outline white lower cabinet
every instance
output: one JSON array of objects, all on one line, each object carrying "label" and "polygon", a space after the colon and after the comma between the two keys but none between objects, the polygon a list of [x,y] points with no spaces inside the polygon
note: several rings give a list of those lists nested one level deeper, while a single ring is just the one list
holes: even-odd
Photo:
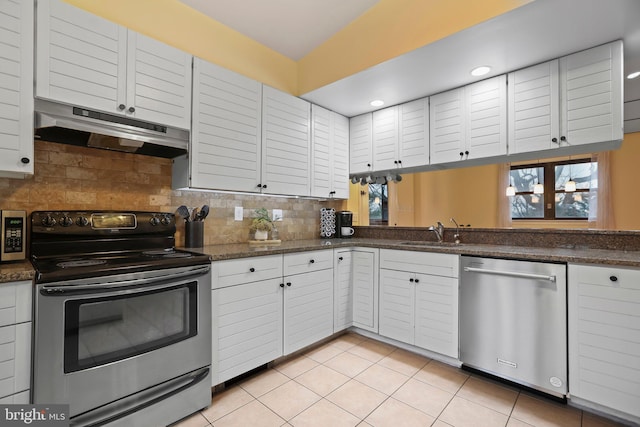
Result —
[{"label": "white lower cabinet", "polygon": [[380,253],[380,297],[379,334],[393,339],[458,359],[458,271],[459,257],[455,255],[392,250],[382,249]]},{"label": "white lower cabinet", "polygon": [[631,415],[636,423],[640,419],[640,268],[618,268],[610,266],[576,265],[571,263],[568,268],[569,385],[571,398],[578,398]]},{"label": "white lower cabinet", "polygon": [[32,281],[27,281],[0,284],[0,403],[6,404],[11,403],[29,403],[29,391],[31,379],[32,304]]},{"label": "white lower cabinet", "polygon": [[346,329],[352,325],[353,321],[353,310],[354,306],[352,281],[353,279],[353,251],[350,249],[336,249],[334,252],[334,332],[338,332]]},{"label": "white lower cabinet", "polygon": [[334,318],[333,299],[333,250],[323,250],[280,255],[271,255],[214,262],[212,270],[212,386],[217,385],[269,362],[283,355],[289,354],[329,336],[333,333]]},{"label": "white lower cabinet", "polygon": [[367,248],[354,248],[352,255],[352,264],[353,326],[373,332],[378,334],[378,307],[379,285],[378,275],[379,263],[379,249]]},{"label": "white lower cabinet", "polygon": [[333,267],[333,252],[328,250],[315,251],[284,255],[284,354],[287,355],[332,335],[334,322]]}]

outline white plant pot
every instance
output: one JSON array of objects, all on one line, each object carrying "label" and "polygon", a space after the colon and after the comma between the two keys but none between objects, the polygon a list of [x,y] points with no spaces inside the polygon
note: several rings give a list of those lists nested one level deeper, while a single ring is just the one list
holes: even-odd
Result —
[{"label": "white plant pot", "polygon": [[256,230],[255,232],[254,239],[257,240],[267,240],[268,236],[268,231],[264,230]]}]

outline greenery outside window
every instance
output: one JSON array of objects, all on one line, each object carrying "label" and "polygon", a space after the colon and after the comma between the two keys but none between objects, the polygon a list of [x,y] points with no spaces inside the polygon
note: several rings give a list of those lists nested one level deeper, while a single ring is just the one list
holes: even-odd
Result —
[{"label": "greenery outside window", "polygon": [[[589,220],[589,207],[596,203],[597,193],[597,162],[593,162],[589,159],[579,159],[575,160],[552,162],[529,165],[512,166],[510,172],[510,183],[515,189],[515,195],[511,199],[511,216],[512,220],[525,219],[556,220]],[[576,191],[565,191],[566,185],[570,180],[576,183]],[[534,189],[536,184],[541,184],[545,190],[542,194],[535,194]]]},{"label": "greenery outside window", "polygon": [[370,225],[388,225],[388,188],[387,184],[377,184],[371,183],[369,186],[369,221]]}]

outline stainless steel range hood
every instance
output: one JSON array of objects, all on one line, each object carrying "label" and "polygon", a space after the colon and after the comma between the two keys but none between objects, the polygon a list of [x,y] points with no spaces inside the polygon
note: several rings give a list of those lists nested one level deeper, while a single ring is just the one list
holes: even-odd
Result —
[{"label": "stainless steel range hood", "polygon": [[114,114],[109,114],[101,112],[40,99],[35,99],[35,137],[41,140],[60,143],[147,155],[166,158],[172,158],[188,153],[189,131],[142,121]]}]

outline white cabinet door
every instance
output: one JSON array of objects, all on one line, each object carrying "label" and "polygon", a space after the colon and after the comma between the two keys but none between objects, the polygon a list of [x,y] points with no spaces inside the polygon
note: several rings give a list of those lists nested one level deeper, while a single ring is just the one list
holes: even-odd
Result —
[{"label": "white cabinet door", "polygon": [[331,190],[334,198],[345,199],[349,199],[349,179],[350,171],[349,167],[350,163],[349,158],[349,119],[346,117],[332,111],[331,117],[332,121],[331,131],[332,129],[332,147],[331,164],[332,168],[331,177]]},{"label": "white cabinet door", "polygon": [[191,55],[134,32],[114,23],[59,0],[39,0],[37,10],[36,49],[36,96],[61,102],[185,129],[191,129]]},{"label": "white cabinet door", "polygon": [[415,279],[415,345],[419,347],[458,359],[458,279],[454,278],[430,275],[418,274]]},{"label": "white cabinet door", "polygon": [[380,291],[379,334],[405,343],[414,344],[414,331],[415,307],[414,300],[415,290],[414,286],[415,274],[402,271],[380,269]]},{"label": "white cabinet door", "polygon": [[19,282],[6,283],[0,286],[0,326],[5,326],[20,323],[32,321],[32,293],[33,283],[30,281],[21,281]]},{"label": "white cabinet door", "polygon": [[372,113],[367,113],[362,115],[350,118],[349,123],[349,140],[350,162],[350,174],[360,174],[372,171],[373,167]]},{"label": "white cabinet door", "polygon": [[309,196],[310,192],[310,104],[306,101],[264,85],[263,94],[262,145],[263,149],[262,164],[262,180],[261,185],[263,193]]},{"label": "white cabinet door", "polygon": [[194,61],[193,94],[193,118],[190,155],[191,167],[191,186],[198,188],[253,192],[259,191],[257,186],[260,182],[262,93],[262,84],[239,74],[195,57]]},{"label": "white cabinet door", "polygon": [[312,105],[312,117],[311,121],[312,125],[311,134],[311,196],[318,197],[328,197],[332,190],[331,185],[332,153],[331,147],[332,143],[331,126],[331,111],[323,108],[316,105]]},{"label": "white cabinet door", "polygon": [[37,0],[36,52],[36,89],[35,96],[112,113],[121,114],[126,107],[127,29],[114,23],[59,0]]},{"label": "white cabinet door", "polygon": [[8,326],[0,327],[0,373],[2,374],[0,380],[0,398],[4,398],[30,389],[31,371],[31,336],[32,322],[26,322]]},{"label": "white cabinet door", "polygon": [[11,0],[0,3],[0,79],[0,175],[22,177],[27,174],[33,174],[34,159],[33,154],[33,37],[34,5],[32,1]]},{"label": "white cabinet door", "polygon": [[562,146],[623,140],[623,123],[622,108],[623,98],[622,41],[617,41],[560,58],[561,109],[565,114],[561,123],[561,136],[566,137],[566,141],[561,141]]},{"label": "white cabinet door", "polygon": [[183,51],[132,31],[128,31],[127,62],[127,90],[126,113],[130,117],[184,129],[191,129],[192,58],[192,56]]},{"label": "white cabinet door", "polygon": [[466,138],[464,88],[459,88],[453,90],[434,95],[430,97],[430,158],[431,164],[446,163],[465,159],[464,150]]},{"label": "white cabinet door", "polygon": [[399,160],[397,146],[398,148],[399,126],[398,105],[373,112],[372,118],[373,122],[373,131],[372,135],[373,141],[373,158],[374,170],[378,171],[392,169],[399,167],[398,160]]},{"label": "white cabinet door", "polygon": [[425,98],[399,105],[399,130],[398,153],[399,167],[413,167],[427,165],[429,164],[429,98]]},{"label": "white cabinet door", "polygon": [[353,277],[353,263],[351,250],[335,250],[334,255],[334,328],[333,332],[339,332],[351,326],[353,322]]},{"label": "white cabinet door", "polygon": [[282,355],[282,306],[283,302],[281,285],[282,280],[277,278],[212,290],[212,307],[214,319],[214,327],[212,348],[214,372],[212,385],[216,385],[256,368],[277,358]]},{"label": "white cabinet door", "polygon": [[513,154],[551,149],[559,146],[559,76],[558,59],[513,72],[508,74],[508,89],[509,153]]},{"label": "white cabinet door", "polygon": [[572,397],[578,397],[640,418],[640,372],[638,368],[640,364],[640,270],[632,268],[617,268],[605,266],[569,265],[568,272],[569,383]]},{"label": "white cabinet door", "polygon": [[352,255],[352,268],[353,272],[352,276],[353,298],[353,325],[366,330],[377,333],[378,331],[378,309],[379,287],[378,277],[379,253],[379,249],[372,249],[358,248],[353,250]]},{"label": "white cabinet door", "polygon": [[333,333],[333,322],[334,318],[333,309],[333,269],[327,269],[285,277],[284,298],[284,355],[290,354],[329,336]]},{"label": "white cabinet door", "polygon": [[507,154],[507,90],[506,75],[502,75],[471,84],[465,87],[466,134],[465,159],[477,159]]}]

